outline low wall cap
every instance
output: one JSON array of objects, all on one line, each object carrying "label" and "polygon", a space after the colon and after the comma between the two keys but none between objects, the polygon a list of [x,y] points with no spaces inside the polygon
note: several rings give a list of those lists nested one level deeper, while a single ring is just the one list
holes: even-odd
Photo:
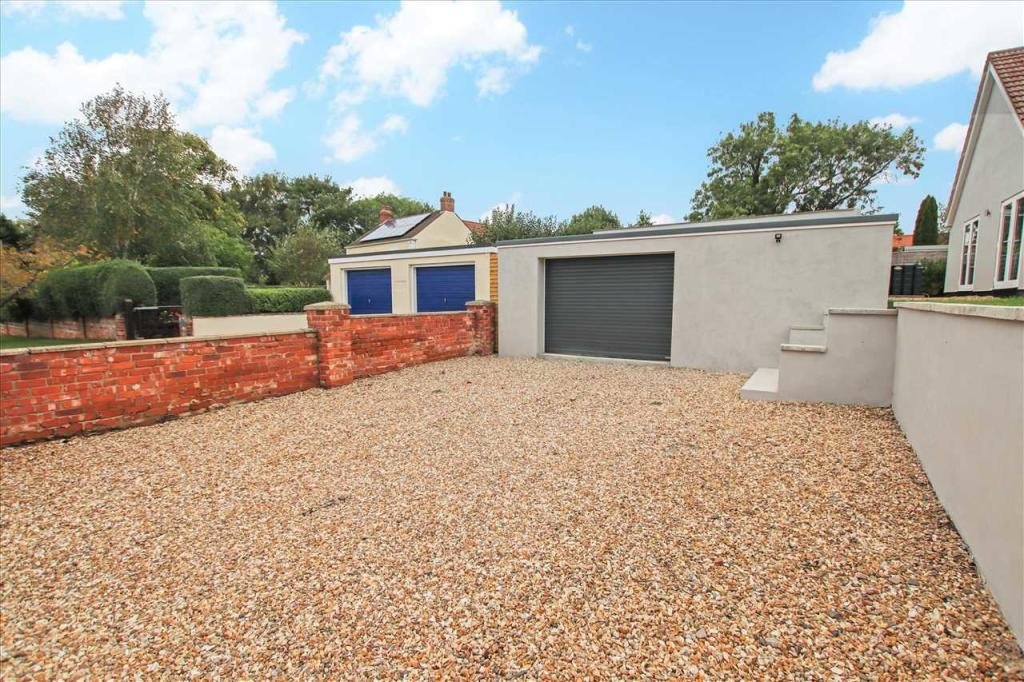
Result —
[{"label": "low wall cap", "polygon": [[349,304],[338,303],[330,301],[321,302],[307,305],[304,308],[305,311],[326,310],[349,310],[350,308]]}]

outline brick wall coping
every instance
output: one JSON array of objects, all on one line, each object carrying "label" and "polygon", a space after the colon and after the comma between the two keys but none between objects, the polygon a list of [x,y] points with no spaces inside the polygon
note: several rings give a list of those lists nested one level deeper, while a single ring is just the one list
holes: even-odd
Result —
[{"label": "brick wall coping", "polygon": [[880,308],[828,308],[828,315],[869,315],[892,316],[898,314],[894,309]]},{"label": "brick wall coping", "polygon": [[895,302],[896,308],[953,315],[980,317],[1002,320],[1024,322],[1024,307],[983,305],[958,303],[904,302]]},{"label": "brick wall coping", "polygon": [[218,319],[245,317],[284,316],[290,316],[303,315],[302,311],[297,312],[280,312],[258,313],[248,313],[235,315],[219,316],[192,316],[191,319],[215,320]]},{"label": "brick wall coping", "polygon": [[304,311],[329,310],[347,310],[351,307],[347,304],[330,301],[325,301],[307,305],[304,307]]},{"label": "brick wall coping", "polygon": [[179,337],[160,339],[147,339],[94,343],[61,345],[14,349],[0,351],[0,357],[4,357],[31,354],[57,353],[72,351],[95,350],[136,346],[168,345],[193,342],[203,342],[223,340],[315,333],[315,329],[306,328],[297,330],[257,333],[250,332],[194,337]]}]

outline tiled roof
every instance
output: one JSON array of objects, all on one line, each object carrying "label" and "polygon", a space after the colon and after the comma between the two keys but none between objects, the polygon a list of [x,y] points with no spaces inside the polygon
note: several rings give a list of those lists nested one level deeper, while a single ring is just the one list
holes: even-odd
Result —
[{"label": "tiled roof", "polygon": [[892,237],[892,248],[894,249],[907,247],[913,245],[913,234],[901,235],[894,235]]},{"label": "tiled roof", "polygon": [[484,229],[483,223],[475,221],[463,220],[463,222],[470,231],[475,234],[481,234]]},{"label": "tiled roof", "polygon": [[1024,125],[1024,46],[990,53],[988,59],[1002,84],[1019,119]]}]

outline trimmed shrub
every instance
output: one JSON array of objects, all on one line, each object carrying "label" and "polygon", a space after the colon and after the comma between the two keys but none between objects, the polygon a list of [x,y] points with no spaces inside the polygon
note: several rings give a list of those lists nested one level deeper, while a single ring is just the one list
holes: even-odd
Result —
[{"label": "trimmed shrub", "polygon": [[23,322],[31,318],[35,312],[34,302],[32,298],[23,296],[17,296],[0,309],[0,322]]},{"label": "trimmed shrub", "polygon": [[51,319],[94,318],[110,316],[120,311],[124,299],[131,299],[135,305],[155,305],[157,300],[154,283],[144,268],[138,262],[125,260],[111,260],[88,265],[62,269],[49,273],[38,286],[36,304],[40,314]]},{"label": "trimmed shrub", "polygon": [[182,301],[179,285],[182,278],[213,275],[240,278],[244,276],[239,268],[222,267],[181,266],[183,267],[150,267],[146,268],[156,287],[158,305],[181,305]]},{"label": "trimmed shrub", "polygon": [[306,305],[331,300],[331,296],[326,288],[318,288],[282,287],[278,288],[250,288],[249,292],[254,302],[254,313],[301,313]]},{"label": "trimmed shrub", "polygon": [[253,312],[253,301],[245,286],[244,280],[236,277],[216,276],[196,276],[180,279],[181,297],[186,313],[191,316],[223,316],[247,314]]},{"label": "trimmed shrub", "polygon": [[946,269],[946,260],[939,260],[937,261],[926,261],[923,265],[923,284],[924,292],[933,296],[938,296],[942,294],[944,289]]}]

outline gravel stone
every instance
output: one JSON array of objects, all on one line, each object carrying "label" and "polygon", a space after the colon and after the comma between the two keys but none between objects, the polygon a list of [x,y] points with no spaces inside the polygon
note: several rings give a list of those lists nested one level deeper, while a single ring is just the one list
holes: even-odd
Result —
[{"label": "gravel stone", "polygon": [[7,678],[410,678],[1020,679],[1022,655],[888,409],[740,401],[743,376],[650,366],[561,361],[467,358],[415,367],[329,391],[313,390],[142,428],[9,449],[0,453],[0,648],[0,676]]}]

